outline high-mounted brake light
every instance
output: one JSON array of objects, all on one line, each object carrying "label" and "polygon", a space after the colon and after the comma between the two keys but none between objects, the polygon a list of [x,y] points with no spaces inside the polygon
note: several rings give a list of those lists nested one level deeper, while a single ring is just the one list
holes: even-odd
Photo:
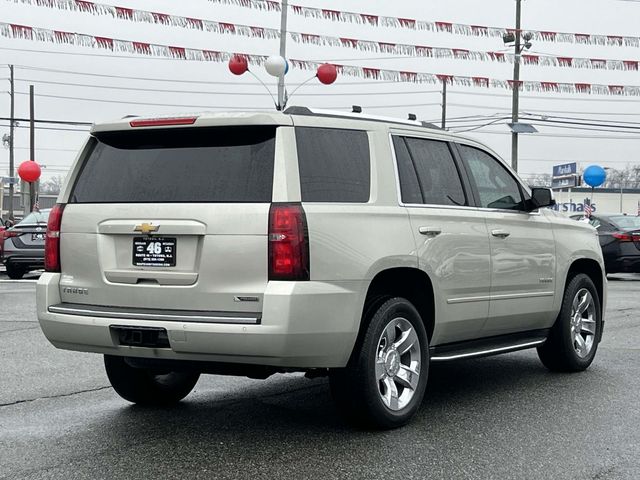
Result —
[{"label": "high-mounted brake light", "polygon": [[64,206],[64,204],[56,204],[51,210],[49,215],[45,240],[45,271],[52,272],[61,272],[60,255],[60,231]]},{"label": "high-mounted brake light", "polygon": [[134,120],[130,121],[130,127],[143,127],[166,126],[193,125],[197,119],[197,117],[174,117],[170,118],[162,118],[142,119]]},{"label": "high-mounted brake light", "polygon": [[306,218],[304,210],[300,204],[271,204],[269,215],[268,253],[269,261],[269,280],[309,280],[310,276],[309,257],[309,244]]}]

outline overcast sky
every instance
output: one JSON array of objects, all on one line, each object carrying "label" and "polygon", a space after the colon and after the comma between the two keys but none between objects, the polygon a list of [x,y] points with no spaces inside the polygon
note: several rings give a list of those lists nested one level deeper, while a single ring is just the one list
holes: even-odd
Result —
[{"label": "overcast sky", "polygon": [[[119,54],[115,57],[93,49],[0,38],[1,115],[6,118],[9,113],[7,64],[16,64],[17,117],[28,117],[28,84],[36,85],[36,116],[44,119],[98,122],[131,114],[153,114],[201,110],[223,110],[227,107],[271,108],[270,98],[249,76],[234,77],[223,64],[157,59]],[[278,40],[262,40],[154,25],[17,4],[9,0],[0,0],[0,21],[158,44],[268,55],[278,53]],[[552,164],[578,161],[584,166],[594,163],[616,168],[640,163],[640,133],[589,132],[559,128],[539,127],[540,135],[521,136],[520,173],[550,173]],[[362,105],[365,112],[406,118],[408,112],[416,113],[421,120],[437,121],[440,117],[440,97],[434,85],[391,84],[342,77],[332,86],[322,86],[316,80],[301,88],[289,104],[348,109],[354,104]],[[523,0],[523,29],[640,36],[640,2],[625,0]],[[383,1],[297,0],[300,5],[427,20],[496,26],[514,26],[515,0]],[[342,48],[302,45],[288,41],[288,57],[392,69],[508,79],[512,77],[512,65],[463,60],[423,58],[382,59],[388,55]],[[293,31],[380,41],[492,51],[505,49],[502,40],[340,23],[289,15],[289,30]],[[619,97],[539,93],[522,95],[521,110],[567,117],[640,123],[640,97]],[[169,0],[104,0],[107,4],[211,20],[279,28],[280,13],[220,5],[206,0],[173,1]],[[509,114],[511,104],[510,93],[505,90],[450,86],[448,117]],[[640,85],[639,71],[611,71],[533,66],[522,66],[522,80]],[[37,131],[37,160],[45,166],[44,176],[64,174],[87,133],[41,130]],[[535,42],[531,52],[577,57],[640,60],[639,47],[602,47],[561,43]],[[510,160],[510,137],[507,125],[498,124],[470,133]],[[28,158],[28,130],[20,128],[16,136],[16,164]],[[310,72],[293,70],[286,77],[292,87],[309,78]],[[82,72],[148,78],[140,80],[77,75]],[[8,174],[8,151],[3,150],[0,157],[0,175]],[[265,72],[255,67],[255,74],[275,85]],[[128,88],[172,90],[168,92],[133,91]],[[7,122],[0,121],[0,135],[8,133]],[[85,100],[53,98],[49,96],[79,97]],[[153,106],[146,103],[172,104],[177,106]],[[71,73],[45,71],[37,69],[53,69]]]}]

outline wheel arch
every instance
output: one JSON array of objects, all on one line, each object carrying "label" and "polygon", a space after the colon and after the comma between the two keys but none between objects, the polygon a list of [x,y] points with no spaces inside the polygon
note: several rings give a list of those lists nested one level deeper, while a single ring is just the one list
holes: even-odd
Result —
[{"label": "wheel arch", "polygon": [[601,307],[604,312],[604,274],[600,264],[596,260],[588,258],[580,258],[573,261],[569,268],[565,281],[565,287],[570,278],[575,275],[580,273],[585,274],[592,280],[596,288]]},{"label": "wheel arch", "polygon": [[435,326],[435,304],[433,283],[427,273],[417,268],[411,267],[393,267],[381,271],[376,274],[370,283],[366,293],[358,337],[358,343],[367,325],[367,318],[370,311],[380,305],[380,303],[391,297],[403,297],[410,301],[418,311],[423,321],[429,340],[431,340]]}]

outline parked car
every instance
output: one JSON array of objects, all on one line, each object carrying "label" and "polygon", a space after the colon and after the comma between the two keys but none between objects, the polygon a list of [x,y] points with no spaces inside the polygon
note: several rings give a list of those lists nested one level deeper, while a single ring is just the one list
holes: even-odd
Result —
[{"label": "parked car", "polygon": [[2,256],[0,257],[6,268],[7,275],[12,279],[20,279],[29,271],[44,268],[44,258],[46,227],[50,209],[46,209],[39,212],[30,213],[14,226],[2,232],[3,240]]},{"label": "parked car", "polygon": [[497,155],[479,142],[413,121],[389,120],[296,107],[285,112],[216,114],[160,119],[130,118],[94,127],[48,220],[45,271],[37,285],[37,314],[45,336],[59,348],[103,354],[107,375],[118,395],[140,405],[172,405],[189,394],[202,372],[265,378],[272,374],[300,371],[312,376],[328,375],[335,400],[349,419],[385,429],[407,423],[422,403],[430,364],[534,348],[549,370],[573,372],[586,369],[592,363],[603,331],[606,282],[602,253],[593,228],[542,207],[554,204],[550,189],[529,189]]},{"label": "parked car", "polygon": [[[589,223],[597,229],[599,241],[602,249],[605,263],[606,272],[610,274],[617,273],[640,273],[640,217],[620,213],[618,214],[594,214],[589,219]],[[583,220],[583,215],[574,215],[570,217],[575,220]]]}]

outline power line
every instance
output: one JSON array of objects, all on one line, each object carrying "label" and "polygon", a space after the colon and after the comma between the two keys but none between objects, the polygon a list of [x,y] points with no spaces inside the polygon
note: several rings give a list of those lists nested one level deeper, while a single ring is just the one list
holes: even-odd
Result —
[{"label": "power line", "polygon": [[[521,108],[519,112],[558,113],[576,114],[595,115],[602,115],[613,116],[617,115],[626,116],[640,116],[640,113],[610,112],[604,112],[592,111],[588,112],[545,109],[525,109]],[[510,111],[510,108],[504,107],[500,107],[493,105],[479,104],[461,103],[449,102],[448,106],[468,108],[476,108],[494,110]]]},{"label": "power line", "polygon": [[[567,134],[561,134],[543,133],[539,132],[534,134],[526,135],[527,138],[541,138],[545,137],[554,138],[572,138],[600,140],[604,139],[613,140],[632,140],[636,141],[640,140],[639,138],[631,136],[619,135],[618,136],[612,135],[589,135]],[[511,132],[484,130],[475,132],[475,134],[483,134],[506,135],[511,135]]]},{"label": "power line", "polygon": [[[254,96],[265,96],[265,92],[241,92],[219,91],[202,91],[186,90],[164,89],[133,87],[114,86],[108,85],[70,82],[64,82],[44,80],[39,80],[23,78],[18,78],[15,80],[33,83],[67,86],[74,86],[92,88],[133,91],[168,93],[202,94],[211,95]],[[359,96],[374,95],[379,92],[339,92],[337,93],[297,93],[296,96],[321,96],[325,97],[332,96]],[[385,95],[428,94],[439,94],[440,90],[428,90],[426,91],[398,91],[384,92]]]},{"label": "power line", "polygon": [[[520,98],[543,100],[551,100],[556,102],[561,101],[568,101],[597,102],[622,103],[640,102],[640,99],[636,99],[626,98],[622,99],[616,98],[576,98],[566,97],[550,96],[528,95],[522,94]],[[481,92],[454,91],[451,93],[462,95],[497,97],[504,97],[511,98],[510,94],[503,93]]]},{"label": "power line", "polygon": [[[69,152],[76,152],[80,149],[71,149],[57,148],[41,147],[37,147],[36,145],[36,150],[45,151]],[[15,149],[24,150],[28,150],[31,148],[29,147],[14,147]]]},{"label": "power line", "polygon": [[[634,131],[622,130],[623,127],[612,125],[606,127],[616,127],[614,128],[596,128],[588,126],[580,126],[584,124],[572,122],[566,122],[556,121],[556,123],[550,123],[544,120],[538,120],[522,118],[532,125],[537,126],[542,126],[550,128],[556,128],[587,131],[592,132],[604,132],[639,135],[638,140],[640,140],[640,128],[636,127],[625,127],[634,129]],[[485,127],[496,124],[503,121],[505,119],[497,119],[490,122],[474,125],[457,126],[453,131],[456,133],[461,133],[479,130]],[[505,121],[503,125],[507,124]],[[465,128],[462,130],[459,128]]]},{"label": "power line", "polygon": [[[52,124],[60,125],[83,126],[90,126],[94,124],[90,122],[71,121],[57,120],[48,120],[38,119],[33,121],[35,123]],[[23,118],[14,118],[14,122],[29,122],[31,119]],[[10,117],[0,117],[0,121],[10,121]]]},{"label": "power line", "polygon": [[[158,106],[204,109],[238,110],[251,111],[272,111],[272,108],[264,107],[217,106],[213,106],[186,104],[170,104],[150,102],[145,102],[129,101],[109,99],[101,99],[84,97],[42,94],[35,94],[39,97],[92,102],[105,103],[111,103],[133,105]],[[418,104],[412,103],[413,104],[395,105],[371,105],[363,106],[363,108],[375,109],[392,108],[407,108],[433,106],[439,106],[439,103]],[[334,109],[346,108],[349,105],[344,104],[335,106],[323,106],[323,108]],[[15,92],[19,95],[28,95],[28,92]]]},{"label": "power line", "polygon": [[[165,79],[157,78],[110,74],[102,74],[98,73],[46,68],[21,65],[15,65],[16,70],[17,69],[76,75],[95,77],[124,79],[129,80],[138,80],[148,82],[163,82],[205,85],[210,85],[255,86],[262,86],[261,82],[246,82],[241,80],[233,81],[194,80],[168,78]],[[374,80],[376,79],[364,81],[352,81],[346,77],[347,81],[340,86],[344,86],[394,84],[399,84],[395,81]],[[326,87],[321,84],[306,84],[310,87]],[[289,87],[296,87],[302,84],[293,84]],[[27,51],[32,50],[20,49]]]},{"label": "power line", "polygon": [[[78,132],[87,133],[90,129],[71,128],[53,127],[48,127],[34,126],[38,130],[49,130],[53,131],[72,132]],[[14,128],[26,129],[31,128],[27,125],[15,125],[14,123]],[[10,125],[0,125],[2,127],[8,128]]]}]

